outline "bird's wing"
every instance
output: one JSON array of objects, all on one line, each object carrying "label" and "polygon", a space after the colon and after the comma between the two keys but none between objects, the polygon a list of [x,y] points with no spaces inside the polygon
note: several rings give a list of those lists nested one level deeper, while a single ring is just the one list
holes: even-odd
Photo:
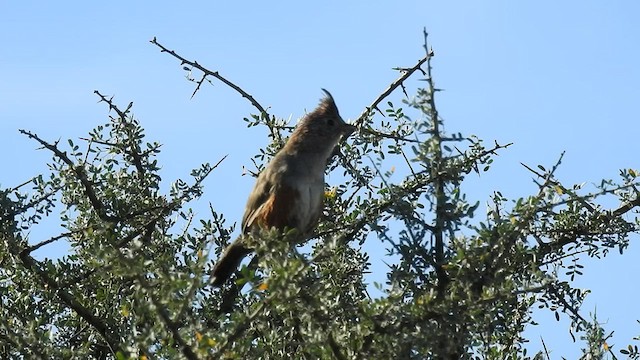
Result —
[{"label": "bird's wing", "polygon": [[253,189],[247,201],[242,221],[242,227],[241,229],[243,233],[247,233],[252,226],[259,211],[269,197],[272,187],[272,183],[268,182],[263,171],[259,176]]},{"label": "bird's wing", "polygon": [[297,228],[301,227],[299,214],[296,213],[297,207],[293,205],[300,201],[300,194],[298,190],[283,183],[270,186],[269,190],[265,192],[266,196],[257,197],[258,201],[251,203],[256,207],[249,211],[249,206],[243,228],[246,231],[257,226],[268,229],[274,227],[280,230]]}]

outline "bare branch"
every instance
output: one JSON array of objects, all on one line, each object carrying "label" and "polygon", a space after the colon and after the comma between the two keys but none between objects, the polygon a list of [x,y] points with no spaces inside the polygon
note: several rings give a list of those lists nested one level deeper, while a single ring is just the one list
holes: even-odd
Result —
[{"label": "bare branch", "polygon": [[[449,278],[444,268],[445,263],[444,254],[445,248],[444,235],[447,225],[447,198],[445,194],[445,180],[441,175],[444,164],[444,160],[442,150],[442,139],[439,124],[439,117],[435,102],[435,94],[436,90],[432,76],[432,71],[431,60],[433,52],[427,50],[424,58],[427,63],[426,81],[428,85],[428,91],[429,115],[433,129],[432,137],[435,142],[432,163],[431,176],[433,180],[435,201],[436,202],[435,215],[435,221],[433,235],[434,240],[435,270],[438,279],[437,288],[437,294],[438,298],[443,298],[449,281]],[[424,34],[424,43],[425,51],[428,47],[428,34],[425,29]]]},{"label": "bare branch", "polygon": [[623,215],[631,210],[636,207],[640,207],[640,198],[637,198],[633,200],[625,203],[616,209],[611,211],[611,217],[618,217],[622,215]]},{"label": "bare branch", "polygon": [[130,110],[133,106],[133,102],[130,102],[125,111],[121,111],[117,106],[113,104],[112,99],[113,101],[113,97],[109,98],[102,94],[97,90],[94,90],[94,93],[98,95],[101,99],[100,103],[101,102],[105,102],[109,105],[110,109],[110,110],[114,110],[123,121],[126,119],[127,115],[130,111]]},{"label": "bare branch", "polygon": [[397,88],[402,85],[404,81],[410,77],[414,72],[420,69],[422,72],[421,67],[431,56],[427,54],[426,56],[419,60],[417,64],[410,68],[402,69],[403,72],[401,76],[389,85],[388,88],[379,95],[354,122],[354,126],[360,127],[364,121],[364,119],[370,115],[372,110],[378,109],[378,105]]},{"label": "bare branch", "polygon": [[[155,36],[150,42],[160,48],[161,52],[165,52],[171,55],[181,61],[181,65],[188,65],[197,69],[203,72],[204,76],[200,83],[204,81],[204,77],[209,76],[214,77],[237,92],[243,97],[247,99],[261,114],[265,114],[268,118],[268,114],[263,106],[259,104],[256,99],[238,86],[221,75],[216,71],[212,71],[202,66],[195,61],[190,61],[177,54],[175,51],[168,49],[158,42]],[[200,85],[198,85],[197,91]]]},{"label": "bare branch", "polygon": [[9,188],[9,192],[14,192],[18,190],[22,187],[30,183],[36,179],[38,177],[36,176],[35,176],[30,179],[10,189]]},{"label": "bare branch", "polygon": [[366,132],[372,135],[377,136],[383,138],[393,139],[394,140],[407,142],[414,143],[421,143],[421,141],[416,139],[411,139],[393,134],[393,133],[389,134],[377,131],[373,129],[367,129]]},{"label": "bare branch", "polygon": [[30,246],[24,250],[28,253],[30,253],[44,246],[54,242],[63,238],[69,237],[75,233],[77,233],[80,231],[74,231],[72,232],[66,232],[50,238],[47,240],[42,241],[34,245]]}]

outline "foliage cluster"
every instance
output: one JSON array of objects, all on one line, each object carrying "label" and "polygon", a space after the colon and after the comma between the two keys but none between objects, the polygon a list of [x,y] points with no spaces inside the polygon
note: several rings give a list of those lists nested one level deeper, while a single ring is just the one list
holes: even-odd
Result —
[{"label": "foliage cluster", "polygon": [[[601,258],[614,248],[621,253],[628,247],[630,235],[638,231],[638,219],[626,220],[639,204],[636,171],[623,170],[619,181],[603,180],[594,191],[585,191],[581,185],[565,185],[554,176],[561,160],[550,167],[527,167],[539,184],[537,193],[510,201],[496,190],[484,218],[478,219],[481,203],[468,200],[462,188],[467,175],[489,171],[495,155],[510,145],[494,143],[488,146],[476,137],[445,133],[436,106],[437,88],[431,73],[434,52],[426,46],[426,55],[414,67],[398,69],[400,76],[354,121],[360,131],[344,145],[328,169],[342,174],[340,185],[327,190],[325,216],[310,247],[294,249],[272,233],[259,244],[256,259],[242,269],[235,281],[218,290],[208,285],[212,261],[229,241],[233,227],[212,207],[208,219],[196,219],[189,202],[204,195],[204,181],[218,165],[205,164],[193,170],[188,180],[174,180],[169,193],[161,193],[157,142],[146,142],[142,125],[131,116],[131,103],[123,111],[110,98],[95,92],[114,115],[80,141],[50,142],[27,130],[20,131],[52,154],[49,172],[0,192],[0,358],[112,358],[123,359],[286,358],[453,359],[468,358],[489,359],[550,358],[545,351],[528,355],[523,330],[534,321],[532,311],[540,307],[571,319],[573,331],[586,339],[585,355],[596,359],[615,352],[605,342],[607,335],[595,319],[585,319],[579,308],[587,292],[573,287],[572,280],[581,273],[585,256]],[[268,126],[273,143],[253,158],[258,172],[290,132],[289,124],[267,113],[254,98],[222,76],[165,48],[154,39],[152,43],[179,60],[188,72],[202,72],[197,88],[214,77],[244,95],[259,111],[246,119],[249,126]],[[386,249],[387,273],[374,275],[385,284],[369,284],[370,261],[365,242]],[[45,239],[34,239],[29,232],[46,218],[56,217],[64,230]],[[70,252],[59,259],[38,259],[33,253],[61,240],[70,243]],[[618,198],[622,205],[612,210],[598,205],[602,197]],[[408,80],[419,75],[425,84],[408,95]],[[631,358],[640,358],[636,346],[619,350]],[[404,93],[401,105],[392,103],[390,94]]]}]

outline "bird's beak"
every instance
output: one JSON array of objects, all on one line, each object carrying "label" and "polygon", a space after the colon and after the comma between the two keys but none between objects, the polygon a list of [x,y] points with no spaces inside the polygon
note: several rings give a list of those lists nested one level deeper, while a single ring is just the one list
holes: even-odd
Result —
[{"label": "bird's beak", "polygon": [[357,130],[356,126],[349,124],[345,123],[343,127],[343,138],[347,138],[349,136]]}]

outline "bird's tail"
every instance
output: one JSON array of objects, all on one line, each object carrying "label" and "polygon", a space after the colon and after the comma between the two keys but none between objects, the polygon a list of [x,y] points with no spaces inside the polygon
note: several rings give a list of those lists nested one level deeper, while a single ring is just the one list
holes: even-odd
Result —
[{"label": "bird's tail", "polygon": [[251,252],[251,250],[245,247],[239,239],[237,239],[228,246],[224,251],[215,265],[212,272],[211,283],[213,286],[220,287],[228,280],[240,264],[243,258]]}]

